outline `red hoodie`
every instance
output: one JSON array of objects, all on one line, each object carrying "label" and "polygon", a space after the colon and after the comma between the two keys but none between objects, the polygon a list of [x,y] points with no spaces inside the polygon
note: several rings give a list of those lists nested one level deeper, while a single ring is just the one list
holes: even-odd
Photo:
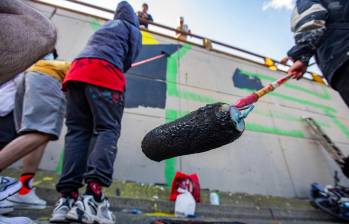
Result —
[{"label": "red hoodie", "polygon": [[110,89],[115,91],[124,92],[126,84],[126,80],[122,72],[116,67],[112,64],[106,61],[101,59],[87,58],[83,58],[74,60],[68,73],[65,77],[63,84],[63,90],[66,90],[67,84],[71,81],[75,81],[82,82],[101,87]]}]

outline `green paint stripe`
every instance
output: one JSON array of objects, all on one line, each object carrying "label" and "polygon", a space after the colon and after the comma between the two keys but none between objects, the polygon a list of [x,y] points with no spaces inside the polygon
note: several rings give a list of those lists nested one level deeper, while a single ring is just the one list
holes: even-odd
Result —
[{"label": "green paint stripe", "polygon": [[165,182],[166,186],[171,186],[173,180],[175,176],[176,170],[176,158],[170,158],[172,159],[165,160]]},{"label": "green paint stripe", "polygon": [[179,62],[180,58],[184,56],[191,48],[191,45],[186,44],[174,54],[167,58],[167,69],[166,73],[167,87],[167,94],[171,96],[178,96],[178,89],[177,85],[178,79],[178,72]]},{"label": "green paint stripe", "polygon": [[63,148],[60,154],[60,156],[56,166],[56,172],[59,174],[63,173],[62,172],[63,163],[64,157],[64,148]]},{"label": "green paint stripe", "polygon": [[[167,81],[167,96],[174,96],[181,97],[189,99],[200,100],[200,102],[203,100],[207,100],[207,98],[194,93],[184,92],[179,92],[177,88],[178,69],[179,65],[179,59],[185,55],[191,48],[191,45],[187,44],[180,49],[175,53],[169,57],[168,56],[167,63],[166,79]],[[176,172],[176,157],[165,161],[165,168],[164,173],[165,177],[165,184],[170,187]],[[166,123],[174,120],[178,118],[178,113],[170,113],[166,111]]]},{"label": "green paint stripe", "polygon": [[290,96],[289,96],[282,94],[274,92],[272,93],[270,93],[270,95],[276,97],[280,98],[284,100],[287,100],[295,102],[303,105],[318,108],[323,110],[326,112],[333,113],[337,112],[336,109],[332,108],[332,107],[316,103],[311,101],[303,100],[303,99]]},{"label": "green paint stripe", "polygon": [[93,18],[90,22],[90,27],[95,31],[97,31],[101,26],[100,21],[95,18]]},{"label": "green paint stripe", "polygon": [[177,119],[178,118],[182,117],[191,112],[177,111],[179,110],[170,109],[166,109],[165,111],[166,117],[166,121],[169,122],[170,122]]},{"label": "green paint stripe", "polygon": [[304,132],[303,132],[299,130],[283,130],[278,128],[265,126],[266,125],[262,125],[250,122],[247,122],[246,125],[246,130],[257,132],[267,133],[277,135],[287,136],[291,137],[304,138],[305,136]]},{"label": "green paint stripe", "polygon": [[[282,112],[283,113],[277,113],[266,111],[262,111],[254,108],[253,113],[256,114],[267,117],[279,119],[283,120],[299,122],[303,122],[302,118],[301,116],[297,116]],[[328,128],[332,126],[327,122],[317,119],[316,118],[316,121],[321,127]]]},{"label": "green paint stripe", "polygon": [[[304,138],[305,135],[303,131],[297,130],[284,130],[277,128],[267,126],[258,124],[251,122],[247,122],[246,125],[246,130],[247,130],[255,132],[259,132],[272,134],[279,135],[287,136],[291,137]],[[171,121],[181,117],[191,112],[185,111],[187,112],[181,111],[180,111],[173,109],[166,109],[166,116],[171,119]]]},{"label": "green paint stripe", "polygon": [[179,91],[177,95],[177,97],[181,98],[182,99],[190,100],[203,103],[214,103],[218,101],[208,96],[204,96],[199,94],[194,93],[185,91]]},{"label": "green paint stripe", "polygon": [[174,54],[170,56],[167,60],[167,95],[177,97],[183,99],[199,102],[204,103],[212,103],[217,102],[214,98],[191,92],[187,91],[182,91],[178,89],[178,84],[177,86],[178,78],[178,72],[179,62],[180,58],[184,56],[191,48],[191,45],[184,45],[183,47]]},{"label": "green paint stripe", "polygon": [[347,126],[345,125],[344,124],[344,123],[339,120],[338,117],[332,115],[328,115],[330,116],[332,120],[341,131],[349,140],[349,130]]},{"label": "green paint stripe", "polygon": [[301,86],[296,85],[287,83],[283,86],[286,88],[292,89],[294,90],[301,91],[308,94],[316,97],[319,98],[326,100],[330,100],[331,98],[331,97],[327,89],[323,87],[320,89],[322,89],[322,93],[320,95],[318,92],[314,92],[314,91]]},{"label": "green paint stripe", "polygon": [[[272,96],[286,100],[298,103],[303,105],[306,106],[314,107],[322,110],[326,112],[327,113],[333,113],[337,112],[336,109],[333,108],[329,106],[324,105],[310,101],[304,100],[299,98],[286,95],[274,92],[268,93],[269,96]],[[253,92],[254,92],[254,90],[248,89],[241,89],[250,93]]]},{"label": "green paint stripe", "polygon": [[[310,95],[315,96],[319,98],[327,100],[331,99],[331,97],[328,91],[327,87],[322,87],[322,94],[320,94],[309,89],[301,86],[288,83],[284,83],[283,87],[299,91],[301,91]],[[277,79],[273,77],[263,74],[257,73],[253,73],[248,71],[242,70],[240,70],[242,74],[248,75],[248,76],[252,77],[256,77],[262,80],[271,81],[276,81]]]}]

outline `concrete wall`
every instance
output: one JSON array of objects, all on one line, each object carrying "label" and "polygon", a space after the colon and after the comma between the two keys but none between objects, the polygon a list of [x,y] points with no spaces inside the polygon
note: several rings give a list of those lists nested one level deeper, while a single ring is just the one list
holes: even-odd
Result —
[{"label": "concrete wall", "polygon": [[[144,44],[148,44],[143,50],[140,59],[159,54],[163,48],[172,52],[170,57],[133,69],[127,74],[128,82],[127,98],[129,102],[124,115],[118,155],[115,165],[115,178],[147,183],[159,183],[170,182],[175,170],[199,174],[202,187],[226,191],[292,197],[308,196],[309,185],[313,182],[327,184],[332,183],[332,176],[337,167],[314,138],[301,120],[301,116],[310,116],[317,120],[326,132],[345,153],[349,155],[349,127],[348,110],[336,92],[327,87],[307,80],[291,81],[272,94],[265,97],[256,105],[256,109],[247,120],[247,130],[240,139],[219,149],[197,155],[187,156],[159,163],[150,161],[142,154],[140,144],[145,133],[158,125],[171,120],[208,103],[219,101],[234,103],[238,98],[250,93],[254,89],[282,76],[282,72],[274,72],[263,66],[215,53],[158,36],[145,33]],[[58,51],[62,60],[71,60],[79,53],[92,33],[103,23],[91,17],[83,16],[58,9],[52,19],[58,30]],[[59,141],[51,143],[48,148],[40,167],[49,170],[59,170],[64,140],[64,133]],[[48,16],[52,13],[53,8],[41,5],[33,5]]]}]

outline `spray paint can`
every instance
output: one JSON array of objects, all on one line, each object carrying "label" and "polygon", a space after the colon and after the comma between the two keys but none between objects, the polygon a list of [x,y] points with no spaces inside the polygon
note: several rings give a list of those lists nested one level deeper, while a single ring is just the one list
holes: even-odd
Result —
[{"label": "spray paint can", "polygon": [[210,200],[210,204],[213,205],[218,205],[216,206],[220,205],[220,200],[219,195],[217,191],[211,191],[209,196]]}]

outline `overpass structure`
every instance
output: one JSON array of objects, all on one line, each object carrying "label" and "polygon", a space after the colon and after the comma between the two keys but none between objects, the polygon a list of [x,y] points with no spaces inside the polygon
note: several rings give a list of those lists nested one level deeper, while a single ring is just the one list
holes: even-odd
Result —
[{"label": "overpass structure", "polygon": [[[326,153],[302,120],[302,116],[314,118],[326,133],[345,154],[349,154],[349,124],[348,109],[336,92],[320,82],[321,78],[314,76],[318,82],[311,79],[293,80],[261,100],[247,120],[246,131],[238,141],[215,150],[205,153],[177,158],[158,163],[149,160],[141,153],[141,140],[148,131],[161,124],[175,119],[206,104],[219,101],[231,103],[285,74],[275,60],[196,35],[191,43],[175,40],[173,29],[154,24],[147,30],[142,30],[143,40],[143,48],[137,61],[152,57],[167,51],[169,57],[146,63],[132,69],[126,74],[127,80],[126,105],[114,174],[114,178],[145,183],[170,183],[176,171],[199,174],[201,187],[223,191],[290,197],[304,197],[308,195],[309,186],[313,181],[325,184],[332,183],[333,172],[340,169]],[[33,1],[25,0],[31,5],[50,18],[56,26],[58,31],[57,48],[60,60],[72,60],[82,49],[93,32],[101,26],[107,17],[90,15],[38,0]],[[50,144],[40,165],[40,169],[60,171],[62,167],[64,138],[64,132],[59,140]],[[152,27],[164,28],[166,32],[153,31]],[[201,44],[208,41],[212,44],[213,48]]]}]

